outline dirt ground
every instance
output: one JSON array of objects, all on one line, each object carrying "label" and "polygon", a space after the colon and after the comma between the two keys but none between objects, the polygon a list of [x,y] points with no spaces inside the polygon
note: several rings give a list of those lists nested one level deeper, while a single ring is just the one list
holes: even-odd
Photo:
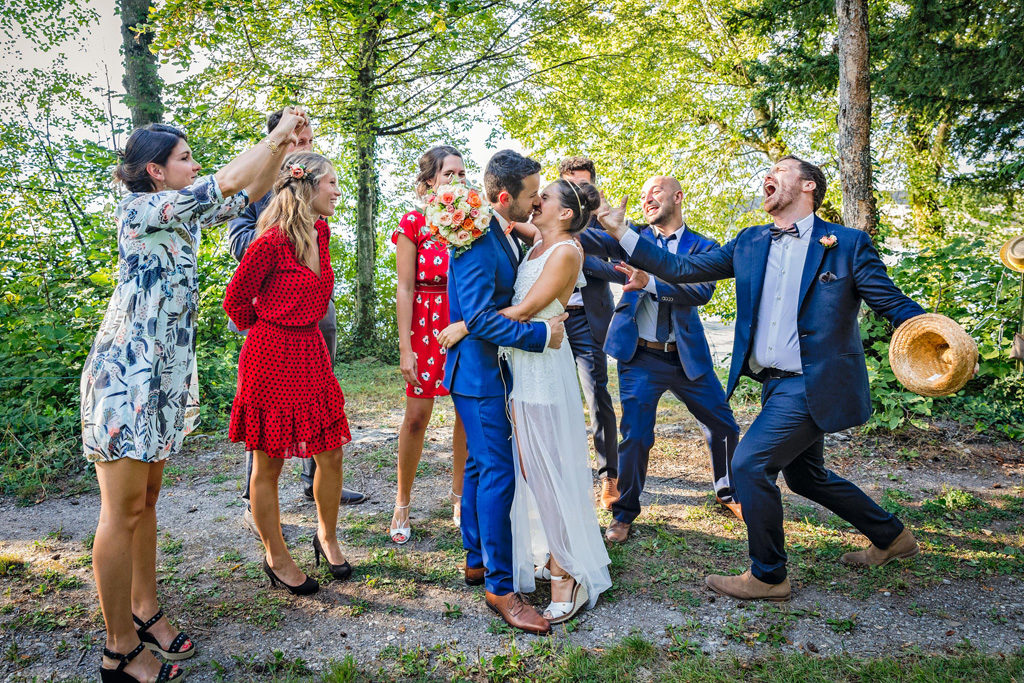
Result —
[{"label": "dirt ground", "polygon": [[[350,414],[354,440],[346,449],[346,486],[369,493],[368,503],[343,508],[338,530],[356,571],[348,582],[326,581],[314,597],[294,597],[270,587],[258,567],[263,547],[241,524],[242,449],[218,436],[196,436],[168,467],[158,511],[160,592],[165,610],[198,643],[199,655],[185,663],[190,681],[251,680],[271,677],[266,661],[301,662],[314,673],[351,654],[360,667],[383,678],[447,677],[447,665],[542,647],[544,641],[598,651],[636,635],[669,653],[754,658],[782,652],[873,657],[956,652],[1014,653],[1024,645],[1024,453],[1020,444],[988,441],[946,426],[904,440],[849,432],[828,437],[826,456],[830,465],[903,517],[922,541],[924,553],[910,561],[873,571],[849,570],[837,562],[840,553],[863,544],[858,534],[827,511],[783,489],[794,596],[789,604],[765,605],[714,597],[702,585],[708,571],[741,571],[746,565],[745,527],[713,504],[707,455],[695,422],[677,401],[663,398],[642,515],[628,544],[611,548],[613,587],[594,607],[547,638],[511,633],[485,608],[482,588],[467,588],[457,570],[463,556],[447,498],[451,473],[451,402],[439,400],[413,496],[413,541],[399,548],[385,535],[395,493],[394,466],[402,399],[391,395]],[[0,500],[0,679],[93,680],[103,641],[103,628],[94,591],[89,552],[100,500],[95,492],[19,507],[14,500]],[[282,475],[281,498],[285,534],[301,567],[311,570],[315,507],[303,498],[297,475]],[[749,408],[736,414],[744,429],[755,414]],[[548,599],[542,589],[528,599],[542,607]]]}]

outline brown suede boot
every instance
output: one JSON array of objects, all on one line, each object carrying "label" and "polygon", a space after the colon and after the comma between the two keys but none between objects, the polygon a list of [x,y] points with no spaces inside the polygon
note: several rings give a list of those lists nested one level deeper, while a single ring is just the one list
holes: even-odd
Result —
[{"label": "brown suede boot", "polygon": [[605,477],[602,480],[602,488],[600,502],[600,508],[607,510],[611,510],[613,504],[619,500],[620,494],[617,488],[617,478]]},{"label": "brown suede boot", "polygon": [[706,585],[718,594],[742,600],[763,600],[780,602],[789,600],[791,596],[791,589],[788,577],[779,584],[771,584],[763,582],[752,576],[751,570],[749,570],[739,576],[710,575],[706,577]]},{"label": "brown suede boot", "polygon": [[841,558],[842,563],[855,566],[868,567],[883,566],[895,560],[912,557],[920,552],[920,548],[916,540],[906,527],[887,548],[882,549],[872,544],[863,550],[845,553]]}]

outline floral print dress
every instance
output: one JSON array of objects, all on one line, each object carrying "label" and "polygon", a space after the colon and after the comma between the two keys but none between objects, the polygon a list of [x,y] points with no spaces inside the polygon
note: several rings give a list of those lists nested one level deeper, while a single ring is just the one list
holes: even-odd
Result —
[{"label": "floral print dress", "polygon": [[443,386],[445,350],[437,341],[437,336],[449,323],[447,280],[449,246],[444,240],[434,236],[426,223],[425,217],[419,211],[413,211],[404,215],[391,239],[396,245],[400,235],[406,235],[417,247],[417,266],[410,342],[417,362],[420,386],[407,383],[406,396],[416,398],[431,398],[448,395],[448,390]]},{"label": "floral print dress", "polygon": [[129,194],[117,208],[119,267],[117,283],[83,370],[81,381],[81,412],[84,455],[91,461],[110,461],[128,457],[146,462],[160,461],[179,451],[183,438],[197,426],[199,413],[198,386],[195,349],[198,295],[196,262],[202,229],[233,219],[247,206],[249,199],[244,190],[225,199],[213,175],[200,178],[192,185],[181,190]]}]

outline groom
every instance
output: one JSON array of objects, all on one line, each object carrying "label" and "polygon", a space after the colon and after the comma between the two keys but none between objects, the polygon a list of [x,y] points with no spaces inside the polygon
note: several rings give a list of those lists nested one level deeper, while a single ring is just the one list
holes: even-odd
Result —
[{"label": "groom", "polygon": [[871,401],[858,320],[862,300],[896,327],[925,311],[895,287],[867,233],[824,221],[815,215],[826,192],[826,180],[819,167],[793,156],[780,158],[763,182],[764,208],[774,223],[747,228],[722,247],[697,255],[673,254],[641,239],[624,225],[625,200],[618,209],[601,211],[600,222],[620,243],[629,263],[669,282],[695,282],[735,278],[737,313],[734,344],[727,394],[731,396],[741,374],[762,382],[761,411],[740,442],[733,458],[734,484],[747,527],[751,569],[739,576],[708,575],[705,582],[714,592],[743,600],[789,600],[790,592],[784,539],[782,502],[776,479],[781,470],[791,491],[815,501],[853,525],[872,542],[865,550],[845,554],[840,561],[859,566],[878,566],[917,554],[919,546],[909,530],[856,486],[824,467],[824,435],[865,423],[870,415]]},{"label": "groom", "polygon": [[506,364],[497,357],[498,345],[540,353],[547,346],[560,348],[564,334],[565,314],[544,322],[520,323],[501,316],[497,311],[511,305],[521,250],[516,234],[509,229],[512,222],[526,222],[539,207],[540,164],[507,149],[494,155],[486,167],[483,186],[494,213],[488,231],[459,256],[452,250],[448,275],[450,322],[464,321],[470,334],[449,350],[446,360],[444,386],[448,388],[466,431],[469,454],[465,469],[461,525],[466,556],[465,580],[468,585],[485,584],[487,605],[513,627],[541,635],[550,631],[550,623],[513,591],[511,513],[515,482],[515,460],[506,403],[512,380]]}]

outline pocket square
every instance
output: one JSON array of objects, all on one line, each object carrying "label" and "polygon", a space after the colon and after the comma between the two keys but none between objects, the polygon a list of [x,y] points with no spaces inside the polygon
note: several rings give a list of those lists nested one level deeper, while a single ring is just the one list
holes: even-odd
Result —
[{"label": "pocket square", "polygon": [[836,275],[830,271],[826,271],[819,276],[819,281],[823,283],[829,283],[834,281],[838,279]]}]

